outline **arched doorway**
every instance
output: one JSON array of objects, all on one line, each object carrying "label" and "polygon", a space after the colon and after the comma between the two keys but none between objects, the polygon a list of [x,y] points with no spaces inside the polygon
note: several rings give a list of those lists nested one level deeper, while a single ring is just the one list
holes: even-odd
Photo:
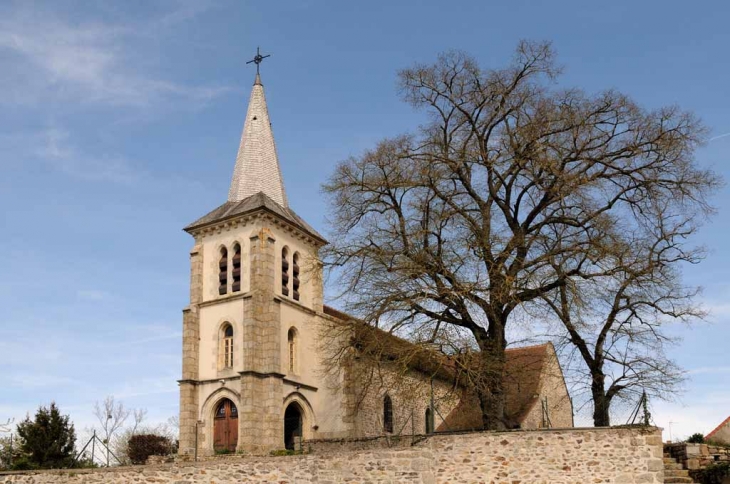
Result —
[{"label": "arched doorway", "polygon": [[285,448],[289,450],[301,450],[301,443],[303,423],[303,414],[302,409],[297,402],[291,402],[286,409],[284,419],[284,434]]},{"label": "arched doorway", "polygon": [[235,452],[237,444],[238,432],[238,418],[237,409],[234,403],[228,399],[222,399],[216,408],[214,418],[214,450],[217,452]]}]

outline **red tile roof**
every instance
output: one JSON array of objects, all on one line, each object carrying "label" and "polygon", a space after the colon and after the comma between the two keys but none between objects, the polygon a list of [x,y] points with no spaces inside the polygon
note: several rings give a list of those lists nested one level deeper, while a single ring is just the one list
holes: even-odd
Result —
[{"label": "red tile roof", "polygon": [[730,417],[729,417],[724,420],[724,421],[708,434],[705,437],[706,440],[710,439],[720,430],[727,425],[730,424]]},{"label": "red tile roof", "polygon": [[[505,411],[507,419],[517,425],[521,425],[539,399],[541,378],[544,366],[550,354],[551,343],[507,349],[505,353],[506,360],[504,381],[505,401]],[[366,325],[361,328],[367,329],[357,337],[362,341],[371,341],[378,346],[377,352],[384,354],[390,353],[403,354],[408,353],[408,347],[414,347],[415,351],[410,353],[413,365],[418,369],[446,378],[453,377],[454,365],[435,352],[425,348],[416,348],[409,342],[387,332]],[[474,430],[483,428],[480,405],[474,392],[465,392],[458,404],[445,419],[436,431]],[[324,306],[324,313],[341,320],[355,320],[351,316],[328,306]]]},{"label": "red tile roof", "polygon": [[[544,366],[550,353],[550,343],[539,345],[507,349],[506,354],[505,376],[503,381],[505,394],[505,418],[514,425],[521,426],[532,409],[539,400],[540,386]],[[476,395],[471,391],[462,396],[461,400],[436,431],[447,431],[478,430],[483,428],[481,409]]]}]

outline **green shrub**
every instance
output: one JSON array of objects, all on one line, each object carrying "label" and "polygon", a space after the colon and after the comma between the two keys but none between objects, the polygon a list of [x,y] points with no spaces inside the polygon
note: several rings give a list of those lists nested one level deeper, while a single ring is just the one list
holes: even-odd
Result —
[{"label": "green shrub", "polygon": [[297,450],[285,449],[280,449],[278,450],[274,450],[270,451],[270,455],[273,456],[284,456],[297,455],[302,454],[302,452]]},{"label": "green shrub", "polygon": [[127,452],[130,460],[133,464],[145,464],[149,456],[154,455],[163,456],[171,454],[173,449],[173,445],[169,438],[160,435],[150,434],[141,434],[131,436],[128,443],[128,448]]},{"label": "green shrub", "polygon": [[704,435],[700,433],[694,433],[687,439],[687,443],[695,443],[700,444],[704,443]]},{"label": "green shrub", "polygon": [[693,472],[693,478],[703,484],[722,484],[723,480],[730,475],[730,462],[723,462],[718,464],[713,464],[705,468],[695,472]]},{"label": "green shrub", "polygon": [[40,468],[37,464],[31,461],[28,456],[23,456],[13,462],[10,468],[12,470],[20,471],[21,470],[34,470]]}]

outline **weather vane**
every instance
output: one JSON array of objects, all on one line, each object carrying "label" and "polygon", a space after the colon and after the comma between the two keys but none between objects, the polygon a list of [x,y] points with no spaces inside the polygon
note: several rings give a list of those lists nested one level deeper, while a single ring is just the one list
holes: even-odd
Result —
[{"label": "weather vane", "polygon": [[261,56],[260,49],[261,48],[257,47],[257,53],[253,59],[245,63],[248,64],[255,63],[256,65],[257,70],[257,74],[259,74],[259,66],[262,61],[266,58],[270,57],[270,54],[265,55]]}]

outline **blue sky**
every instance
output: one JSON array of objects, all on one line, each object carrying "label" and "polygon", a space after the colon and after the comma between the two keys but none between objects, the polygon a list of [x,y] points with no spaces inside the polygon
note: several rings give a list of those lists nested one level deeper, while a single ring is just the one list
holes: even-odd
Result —
[{"label": "blue sky", "polygon": [[[177,414],[182,312],[188,297],[188,253],[193,241],[180,228],[225,201],[254,70],[245,64],[259,46],[272,56],[261,68],[290,205],[319,231],[326,232],[320,186],[338,161],[371,147],[377,140],[413,129],[422,118],[397,98],[395,72],[416,62],[431,62],[440,51],[452,48],[467,50],[485,66],[503,66],[519,39],[552,40],[566,71],[560,82],[593,92],[616,87],[650,108],[674,103],[696,112],[710,128],[714,139],[698,152],[698,161],[728,177],[727,157],[730,152],[730,63],[728,59],[730,5],[725,2],[480,2],[363,2],[141,1],[124,2],[4,1],[0,6],[0,254],[0,420],[20,417],[53,399],[82,427],[92,423],[92,403],[111,393],[131,407],[146,407],[153,422]],[[730,195],[725,187],[714,200],[719,212],[696,239],[711,249],[707,261],[684,272],[687,283],[704,285],[703,301],[712,312],[711,323],[673,330],[684,339],[673,355],[689,372],[690,382],[677,403],[653,403],[655,420],[676,436],[708,431],[730,414],[728,343],[730,339],[730,258],[724,250],[729,241]]]}]

